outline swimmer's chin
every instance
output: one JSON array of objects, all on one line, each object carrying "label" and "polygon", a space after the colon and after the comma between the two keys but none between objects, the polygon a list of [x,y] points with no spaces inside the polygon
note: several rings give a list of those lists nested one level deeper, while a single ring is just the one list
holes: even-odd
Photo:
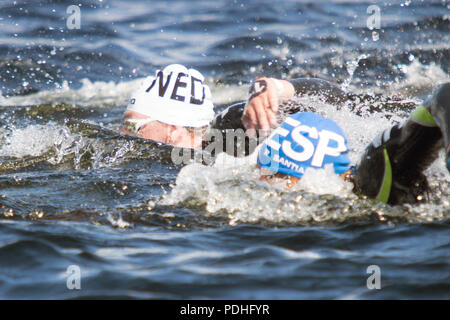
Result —
[{"label": "swimmer's chin", "polygon": [[191,149],[200,149],[200,147],[195,145],[196,144],[191,141],[170,141],[170,139],[158,139],[144,135],[127,130],[124,126],[120,126],[118,130],[119,133],[125,135],[136,137],[160,143],[163,143],[170,146],[175,147]]}]

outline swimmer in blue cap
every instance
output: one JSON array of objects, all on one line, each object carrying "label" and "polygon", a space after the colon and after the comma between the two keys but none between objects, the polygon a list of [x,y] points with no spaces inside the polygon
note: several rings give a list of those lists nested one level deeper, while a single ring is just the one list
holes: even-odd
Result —
[{"label": "swimmer in blue cap", "polygon": [[[423,173],[438,157],[439,151],[443,148],[446,155],[445,159],[447,168],[450,173],[450,83],[440,85],[433,92],[431,97],[415,108],[411,115],[404,123],[396,125],[381,132],[367,148],[357,166],[351,167],[347,155],[348,150],[347,141],[341,129],[332,121],[310,112],[314,110],[307,106],[280,103],[276,96],[311,95],[320,94],[332,103],[338,104],[352,97],[327,81],[315,79],[299,79],[284,81],[268,78],[259,78],[251,89],[249,102],[233,105],[216,117],[214,126],[225,128],[240,126],[254,131],[262,137],[274,127],[278,126],[264,142],[258,156],[258,162],[266,178],[273,176],[285,178],[289,187],[301,178],[307,168],[322,168],[326,165],[332,165],[336,173],[354,182],[355,192],[389,204],[415,203],[427,199],[428,183]],[[281,125],[277,126],[277,117],[281,114],[289,115]],[[240,122],[236,120],[240,116]]]},{"label": "swimmer in blue cap", "polygon": [[262,170],[264,181],[278,173],[278,177],[291,177],[286,181],[288,188],[292,187],[294,182],[303,176],[308,168],[324,169],[326,165],[332,165],[335,173],[344,177],[349,174],[350,166],[350,161],[347,154],[349,150],[346,137],[341,128],[333,121],[311,112],[299,112],[290,116],[276,129],[272,133],[263,143],[259,153],[257,162],[259,166],[266,170]]}]

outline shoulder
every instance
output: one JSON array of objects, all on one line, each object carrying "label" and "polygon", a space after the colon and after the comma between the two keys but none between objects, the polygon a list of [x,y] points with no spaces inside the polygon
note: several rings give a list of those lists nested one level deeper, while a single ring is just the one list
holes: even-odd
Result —
[{"label": "shoulder", "polygon": [[216,116],[212,122],[211,127],[218,129],[228,129],[232,128],[233,129],[242,128],[242,124],[241,119],[244,112],[245,107],[246,103],[245,101],[241,101],[233,104],[229,106],[218,114]]}]

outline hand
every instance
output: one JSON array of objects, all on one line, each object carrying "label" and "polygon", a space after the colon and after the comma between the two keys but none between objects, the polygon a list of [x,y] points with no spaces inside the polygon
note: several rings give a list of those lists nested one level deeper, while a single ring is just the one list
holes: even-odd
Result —
[{"label": "hand", "polygon": [[271,128],[274,128],[278,126],[276,114],[279,108],[279,99],[283,97],[290,97],[294,95],[295,90],[291,83],[287,81],[272,79],[274,78],[261,77],[256,80],[250,91],[251,96],[250,97],[242,119],[243,126],[253,135],[256,130],[262,130],[261,134],[266,137],[269,133]]}]

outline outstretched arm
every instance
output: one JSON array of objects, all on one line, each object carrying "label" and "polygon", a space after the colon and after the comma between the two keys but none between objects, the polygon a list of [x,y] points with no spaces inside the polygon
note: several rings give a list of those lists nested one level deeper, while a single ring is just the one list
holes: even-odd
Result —
[{"label": "outstretched arm", "polygon": [[[213,122],[213,127],[223,129],[234,129],[241,128],[245,130],[269,130],[279,125],[276,115],[283,107],[282,100],[288,99],[296,96],[319,95],[323,96],[328,103],[339,103],[347,100],[347,95],[337,86],[325,80],[313,78],[301,78],[289,80],[280,80],[266,77],[262,77],[257,79],[250,89],[248,101],[234,104],[216,116]],[[290,114],[300,111],[295,108],[291,110],[285,110]]]},{"label": "outstretched arm", "polygon": [[277,119],[276,114],[279,109],[280,98],[292,98],[295,94],[295,88],[289,81],[276,79],[272,78],[262,77],[257,79],[250,89],[250,96],[245,110],[242,119],[243,126],[248,130],[261,130],[269,132],[271,128],[275,128],[277,125]]},{"label": "outstretched arm", "polygon": [[380,133],[367,148],[356,170],[354,179],[356,191],[379,201],[391,204],[412,203],[424,199],[428,188],[427,180],[423,173],[438,156],[439,151],[443,146],[447,154],[446,165],[450,172],[449,157],[450,147],[449,143],[450,133],[449,129],[450,121],[450,82],[438,87],[433,93],[431,97],[413,111],[410,117],[401,125],[396,125]]},{"label": "outstretched arm", "polygon": [[[257,79],[250,89],[248,101],[239,102],[230,106],[216,116],[212,123],[211,128],[222,131],[224,146],[226,143],[226,130],[234,130],[241,129],[246,132],[247,136],[245,140],[245,155],[252,153],[254,148],[250,147],[257,144],[270,133],[270,129],[279,126],[277,114],[284,114],[286,115],[301,111],[309,110],[306,106],[290,105],[281,102],[284,100],[288,100],[296,95],[300,96],[307,95],[321,95],[329,102],[343,102],[346,98],[346,94],[335,85],[325,80],[300,78],[291,80],[279,80],[272,78],[263,77]],[[251,139],[255,139],[257,143],[249,143]],[[206,141],[204,145],[209,145],[210,141]]]}]

